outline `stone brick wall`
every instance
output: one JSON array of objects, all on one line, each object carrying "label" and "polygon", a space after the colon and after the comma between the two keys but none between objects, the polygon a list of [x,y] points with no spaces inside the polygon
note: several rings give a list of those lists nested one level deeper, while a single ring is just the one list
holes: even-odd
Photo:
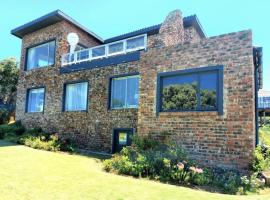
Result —
[{"label": "stone brick wall", "polygon": [[[137,134],[142,135],[152,133],[157,136],[164,131],[171,132],[171,138],[183,145],[190,156],[205,164],[243,169],[247,167],[251,159],[251,155],[255,141],[254,87],[253,61],[252,50],[252,36],[250,31],[244,31],[205,39],[201,39],[194,28],[183,29],[178,27],[182,19],[181,15],[174,12],[174,16],[168,17],[161,34],[152,35],[148,37],[148,49],[141,52],[141,59],[137,61],[88,70],[65,74],[60,74],[61,60],[61,55],[68,52],[66,37],[69,32],[77,32],[83,44],[89,47],[100,44],[96,40],[67,22],[63,21],[30,34],[24,37],[22,43],[21,70],[19,80],[17,96],[16,118],[28,127],[40,127],[47,131],[57,132],[63,137],[71,137],[75,139],[81,148],[104,152],[111,152],[112,142],[112,128],[134,128]],[[212,65],[224,65],[224,114],[220,116],[217,112],[190,112],[156,113],[156,87],[157,73]],[[108,110],[109,77],[116,75],[127,74],[134,72],[140,72],[139,101],[139,109]],[[56,63],[52,66],[24,72],[25,49],[30,46],[56,37]],[[88,108],[87,112],[62,112],[64,83],[78,80],[87,80],[89,84]],[[26,91],[30,87],[46,86],[44,113],[25,113]]]},{"label": "stone brick wall", "polygon": [[[226,167],[247,168],[252,156],[252,151],[255,145],[254,100],[254,83],[252,45],[252,36],[250,31],[245,31],[214,37],[203,40],[199,43],[189,43],[156,49],[149,49],[148,52],[143,53],[140,63],[140,74],[141,78],[140,87],[140,101],[138,113],[138,133],[141,135],[148,134],[153,132],[157,135],[163,131],[167,131],[171,133],[171,138],[183,145],[184,147],[191,156],[203,163],[218,166]],[[215,65],[224,65],[224,113],[221,117],[217,112],[168,112],[156,113],[156,89],[157,73],[199,67],[212,66]]]}]

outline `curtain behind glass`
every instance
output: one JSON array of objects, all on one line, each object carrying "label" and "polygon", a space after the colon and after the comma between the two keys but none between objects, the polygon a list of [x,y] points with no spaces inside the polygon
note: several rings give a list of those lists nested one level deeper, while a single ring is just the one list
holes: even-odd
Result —
[{"label": "curtain behind glass", "polygon": [[84,83],[80,83],[70,84],[66,85],[66,89],[65,104],[65,110],[68,111],[76,111],[87,110],[87,95],[88,83],[86,82],[82,82]]},{"label": "curtain behind glass", "polygon": [[40,88],[38,89],[32,89],[29,91],[28,102],[28,108],[27,106],[28,110],[26,111],[31,112],[41,112],[43,111],[44,103],[44,88]]},{"label": "curtain behind glass", "polygon": [[111,94],[111,108],[134,108],[138,107],[138,99],[139,93],[138,95],[139,81],[139,77],[137,76],[128,76],[126,77],[116,78],[112,79]]}]

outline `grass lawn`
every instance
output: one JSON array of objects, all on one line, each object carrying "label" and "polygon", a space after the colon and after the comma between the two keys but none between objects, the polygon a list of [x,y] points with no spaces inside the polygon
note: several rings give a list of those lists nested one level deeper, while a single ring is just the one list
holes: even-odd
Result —
[{"label": "grass lawn", "polygon": [[263,195],[237,196],[218,194],[182,187],[169,185],[143,179],[141,180],[107,173],[102,171],[102,164],[99,159],[83,156],[43,151],[34,149],[0,140],[0,200],[32,200],[36,199],[41,200],[68,200],[72,199],[76,200],[85,199],[101,200],[140,199],[140,200],[147,199],[151,200],[160,199],[168,200],[179,199],[183,200],[187,199],[191,200],[207,200],[214,199],[218,200],[233,199],[237,200],[259,199],[263,200],[270,199],[270,190],[263,191]]}]

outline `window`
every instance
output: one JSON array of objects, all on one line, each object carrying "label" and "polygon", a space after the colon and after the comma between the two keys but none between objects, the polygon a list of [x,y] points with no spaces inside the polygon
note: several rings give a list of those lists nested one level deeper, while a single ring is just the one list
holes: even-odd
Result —
[{"label": "window", "polygon": [[128,50],[132,50],[141,48],[145,48],[145,37],[144,35],[142,36],[130,39],[127,40],[126,49]]},{"label": "window", "polygon": [[92,51],[92,56],[93,58],[97,57],[101,57],[106,55],[105,52],[105,46],[100,46],[102,47],[93,48]]},{"label": "window", "polygon": [[88,87],[88,83],[86,82],[79,82],[81,83],[76,83],[66,84],[65,87],[65,97],[64,110],[67,111],[86,111],[87,109],[87,105]]},{"label": "window", "polygon": [[108,53],[111,54],[118,54],[123,52],[124,48],[124,43],[122,42],[118,42],[116,43],[110,44],[108,48]]},{"label": "window", "polygon": [[110,108],[114,109],[125,108],[137,108],[138,106],[138,99],[139,77],[140,76],[137,75],[133,76],[128,76],[116,78],[111,79],[111,101]]},{"label": "window", "polygon": [[45,89],[43,88],[37,88],[33,89],[29,89],[28,91],[27,98],[27,107],[26,111],[29,112],[43,112],[44,106],[44,97]]},{"label": "window", "polygon": [[215,66],[217,67],[202,68],[191,70],[186,70],[175,72],[161,73],[158,80],[159,84],[158,89],[158,101],[157,105],[159,111],[217,111],[222,112],[222,89],[223,85],[222,74],[222,66]]},{"label": "window", "polygon": [[133,130],[132,128],[116,128],[118,129],[114,129],[113,134],[113,142],[112,153],[120,152],[124,147],[129,146],[130,146],[132,142]]},{"label": "window", "polygon": [[27,52],[27,56],[26,69],[29,70],[37,68],[45,67],[46,66],[52,65],[54,64],[55,56],[55,41],[53,41],[33,47],[28,49]]}]

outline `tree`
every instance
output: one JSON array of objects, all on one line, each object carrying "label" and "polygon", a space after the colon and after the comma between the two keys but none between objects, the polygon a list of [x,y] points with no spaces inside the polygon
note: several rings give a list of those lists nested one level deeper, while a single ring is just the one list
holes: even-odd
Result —
[{"label": "tree", "polygon": [[16,88],[18,80],[18,71],[19,71],[16,63],[16,59],[14,58],[8,58],[1,61],[0,62],[0,102],[2,102],[4,104],[12,105],[14,106],[15,105],[16,97]]}]

